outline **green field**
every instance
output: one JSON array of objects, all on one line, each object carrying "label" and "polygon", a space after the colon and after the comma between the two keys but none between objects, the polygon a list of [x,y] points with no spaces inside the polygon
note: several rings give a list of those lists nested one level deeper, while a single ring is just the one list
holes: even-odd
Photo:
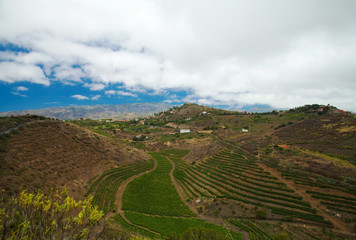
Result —
[{"label": "green field", "polygon": [[[171,149],[156,153],[149,153],[157,162],[156,169],[137,178],[128,184],[123,196],[123,209],[127,218],[131,222],[130,229],[132,226],[141,227],[144,229],[149,229],[153,232],[159,233],[164,237],[181,234],[193,227],[203,227],[209,229],[213,229],[221,233],[233,235],[233,239],[241,239],[241,234],[226,229],[222,227],[207,222],[201,219],[196,218],[196,214],[192,212],[180,198],[175,188],[169,175],[172,169],[172,165],[167,156],[174,158],[181,158],[189,152],[184,150]],[[120,225],[124,228],[129,225],[125,223]],[[118,222],[122,222],[122,218],[116,217]]]},{"label": "green field", "polygon": [[129,178],[143,172],[153,168],[153,160],[151,160],[135,164],[121,166],[121,167],[109,169],[104,172],[90,187],[85,196],[94,195],[93,202],[96,205],[102,210],[106,212],[116,211],[115,201],[118,190],[122,183]]},{"label": "green field", "polygon": [[170,178],[169,173],[173,165],[168,160],[168,159],[156,153],[151,153],[151,156],[155,158],[157,162],[157,169],[138,178],[129,183],[123,196],[123,209],[138,212],[149,214],[167,216],[196,216],[181,200]]},{"label": "green field", "polygon": [[149,216],[137,213],[131,212],[126,212],[125,215],[131,222],[140,226],[148,227],[148,228],[154,230],[152,231],[158,232],[165,236],[170,236],[183,233],[190,228],[195,227],[201,227],[209,229],[213,229],[226,235],[230,235],[236,240],[241,239],[241,234],[234,232],[223,227],[212,224],[200,219],[194,218],[181,218],[167,217]]}]

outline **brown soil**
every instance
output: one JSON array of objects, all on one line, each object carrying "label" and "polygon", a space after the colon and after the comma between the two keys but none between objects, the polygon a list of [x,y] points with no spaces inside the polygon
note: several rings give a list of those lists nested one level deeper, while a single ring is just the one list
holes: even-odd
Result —
[{"label": "brown soil", "polygon": [[345,114],[327,114],[302,121],[280,129],[273,134],[282,141],[315,151],[321,151],[341,157],[351,161],[355,160],[356,140],[356,119],[353,115]]},{"label": "brown soil", "polygon": [[281,182],[285,183],[287,187],[292,189],[296,192],[295,193],[303,197],[303,200],[310,203],[312,207],[313,208],[317,209],[318,214],[319,214],[324,217],[324,219],[331,221],[336,230],[343,234],[350,234],[350,233],[353,235],[352,236],[356,237],[356,234],[351,233],[353,230],[353,227],[346,224],[340,219],[334,216],[332,216],[326,213],[326,209],[324,206],[320,205],[320,201],[316,199],[311,197],[311,194],[304,192],[309,189],[300,185],[296,185],[292,180],[287,180],[282,177],[280,172],[278,170],[264,166],[264,165],[260,164],[260,167],[263,167],[265,170],[270,172],[272,176],[274,176],[278,178],[280,182]]},{"label": "brown soil", "polygon": [[10,138],[6,140],[6,148],[5,152],[1,154],[0,175],[0,188],[4,188],[9,193],[14,193],[24,188],[33,189],[42,189],[46,191],[52,187],[59,188],[63,186],[67,186],[70,193],[73,197],[80,198],[86,192],[85,185],[88,180],[96,175],[101,174],[103,170],[125,163],[139,161],[147,158],[145,154],[133,148],[109,138],[98,135],[77,126],[57,121],[46,120],[46,121],[33,123],[24,125],[11,134]]}]

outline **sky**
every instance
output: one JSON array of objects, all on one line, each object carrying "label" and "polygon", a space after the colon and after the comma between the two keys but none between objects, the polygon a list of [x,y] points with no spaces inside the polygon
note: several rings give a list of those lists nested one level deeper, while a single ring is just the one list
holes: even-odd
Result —
[{"label": "sky", "polygon": [[214,1],[210,0],[171,0],[132,0],[128,1],[110,0],[0,0],[0,111],[34,109],[58,106],[132,103],[137,102],[164,102],[174,104],[190,102],[211,106],[224,106],[231,109],[253,106],[271,106],[278,109],[287,109],[308,104],[331,104],[341,109],[356,112],[356,0],[270,0],[251,0],[247,1],[235,0]]}]

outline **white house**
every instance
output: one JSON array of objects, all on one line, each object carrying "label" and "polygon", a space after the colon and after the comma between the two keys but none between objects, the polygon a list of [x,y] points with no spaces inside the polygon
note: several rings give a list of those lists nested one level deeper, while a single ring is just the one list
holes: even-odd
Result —
[{"label": "white house", "polygon": [[250,131],[248,129],[244,129],[244,128],[240,131],[243,133],[248,133]]},{"label": "white house", "polygon": [[190,129],[180,129],[180,133],[190,133]]}]

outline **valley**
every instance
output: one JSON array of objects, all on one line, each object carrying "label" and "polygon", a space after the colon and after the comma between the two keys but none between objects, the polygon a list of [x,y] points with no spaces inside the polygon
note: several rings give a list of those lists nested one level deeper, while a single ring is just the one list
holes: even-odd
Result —
[{"label": "valley", "polygon": [[46,192],[66,186],[70,195],[77,199],[92,196],[92,203],[105,213],[108,227],[101,239],[128,239],[139,236],[149,239],[182,239],[193,231],[217,236],[213,239],[356,239],[356,119],[354,114],[339,110],[331,106],[309,105],[285,111],[261,113],[234,112],[188,103],[153,115],[129,120],[117,120],[110,118],[100,120],[84,119],[62,121],[50,118],[26,116],[1,118],[1,129],[10,131],[1,133],[0,161],[1,187],[9,196],[25,189],[33,190],[42,189]]}]

